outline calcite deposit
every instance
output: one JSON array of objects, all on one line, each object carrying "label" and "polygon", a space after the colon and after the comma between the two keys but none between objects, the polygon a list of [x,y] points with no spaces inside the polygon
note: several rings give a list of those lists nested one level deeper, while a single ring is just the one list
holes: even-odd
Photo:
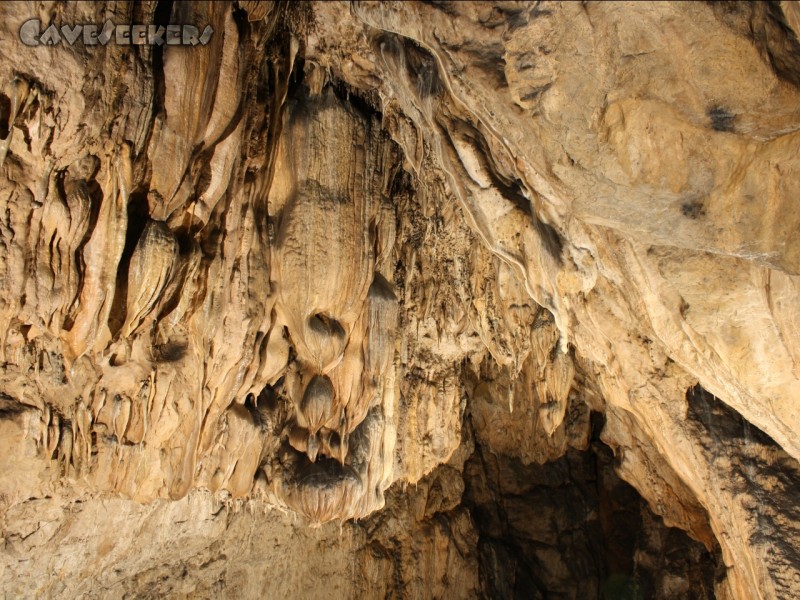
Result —
[{"label": "calcite deposit", "polygon": [[[0,5],[0,579],[8,597],[685,598],[800,598],[800,5],[796,2],[185,2],[145,1],[100,3],[20,2]],[[177,27],[185,36],[157,44],[146,32]]]}]

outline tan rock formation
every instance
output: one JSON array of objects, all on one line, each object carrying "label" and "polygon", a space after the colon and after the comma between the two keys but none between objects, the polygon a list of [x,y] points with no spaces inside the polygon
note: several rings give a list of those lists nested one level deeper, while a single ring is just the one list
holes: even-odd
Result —
[{"label": "tan rock formation", "polygon": [[[800,485],[800,154],[800,13],[797,3],[261,2],[158,2],[131,3],[3,3],[0,47],[0,514],[4,589],[15,596],[223,595],[227,596],[510,597],[520,593],[595,597],[635,571],[648,597],[724,598],[791,598],[800,595],[800,533],[794,505]],[[125,23],[210,25],[214,35],[195,45],[68,44],[74,25]],[[18,31],[31,18],[63,39],[56,45],[24,45]],[[698,567],[663,557],[672,548],[703,563]],[[641,532],[646,541],[619,538],[618,526]]]}]

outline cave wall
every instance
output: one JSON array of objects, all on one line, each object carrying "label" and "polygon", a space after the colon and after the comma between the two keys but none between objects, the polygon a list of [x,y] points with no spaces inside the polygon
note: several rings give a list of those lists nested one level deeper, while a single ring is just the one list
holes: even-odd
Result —
[{"label": "cave wall", "polygon": [[[518,585],[486,566],[503,555],[490,540],[527,531],[540,489],[518,495],[520,525],[498,531],[478,514],[493,509],[478,490],[573,465],[584,473],[563,483],[600,516],[568,523],[598,554],[613,553],[613,534],[603,528],[603,493],[580,491],[585,482],[621,478],[641,494],[628,502],[649,541],[628,549],[627,578],[640,568],[646,590],[694,590],[722,598],[794,597],[800,583],[792,492],[797,484],[800,379],[800,248],[798,236],[799,11],[796,3],[204,3],[160,1],[132,3],[11,3],[0,5],[0,245],[0,496],[8,583],[21,594],[137,594],[164,576],[163,593],[257,595],[257,589],[313,591],[331,576],[346,594],[431,592],[438,597],[489,594]],[[198,46],[21,45],[18,28],[34,16],[43,24],[123,22],[210,24],[215,34]],[[689,535],[673,543],[703,563],[698,569],[647,559],[671,546],[662,522]],[[581,580],[569,568],[560,575],[527,574],[525,581],[542,590]],[[247,530],[244,555],[262,574],[242,584],[231,559]],[[586,590],[605,585],[615,569],[597,557],[585,574]],[[136,563],[133,542],[160,522],[168,523]],[[312,585],[296,572],[309,552],[321,565]],[[262,562],[275,555],[285,566],[276,582]],[[188,545],[172,563],[164,557],[184,539]],[[558,563],[523,558],[533,571]],[[334,578],[347,562],[358,577]],[[127,541],[104,541],[97,525]],[[70,550],[89,537],[88,555]],[[60,584],[41,574],[63,571]]]}]

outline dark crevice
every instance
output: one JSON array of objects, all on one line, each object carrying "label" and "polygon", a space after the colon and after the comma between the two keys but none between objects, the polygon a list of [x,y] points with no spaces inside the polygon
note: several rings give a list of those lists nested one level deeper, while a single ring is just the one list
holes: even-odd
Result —
[{"label": "dark crevice", "polygon": [[21,414],[27,409],[21,402],[9,395],[2,392],[0,392],[0,420],[13,418]]},{"label": "dark crevice", "polygon": [[7,95],[0,93],[0,139],[5,140],[8,136],[10,130],[13,125],[10,121],[11,115],[11,101]]},{"label": "dark crevice", "polygon": [[506,20],[509,33],[528,24],[530,18],[535,18],[540,15],[545,14],[550,14],[550,11],[540,10],[533,8],[528,15],[522,8],[506,8],[502,7],[498,9]]},{"label": "dark crevice", "polygon": [[369,118],[375,118],[380,122],[382,119],[382,113],[380,109],[381,104],[377,94],[369,94],[353,88],[342,81],[336,80],[331,86],[334,93],[347,107],[353,108],[363,116]]},{"label": "dark crevice", "polygon": [[157,362],[166,363],[172,363],[180,361],[186,355],[188,348],[188,344],[184,342],[173,341],[171,340],[160,344],[155,345],[153,349],[154,358]]},{"label": "dark crevice", "polygon": [[[320,95],[331,92],[348,108],[367,118],[382,119],[381,104],[377,91],[362,90],[352,87],[340,79],[326,82]],[[306,105],[311,99],[311,91],[305,80],[305,59],[298,53],[289,79],[286,97],[290,111],[298,110],[303,113]],[[275,81],[273,86],[278,87],[279,83]],[[277,130],[278,136],[281,130]]]},{"label": "dark crevice", "polygon": [[118,266],[115,293],[109,318],[109,327],[112,335],[116,336],[126,319],[126,314],[128,274],[131,257],[149,219],[149,210],[146,189],[138,188],[130,194],[127,209],[127,228],[124,249]]},{"label": "dark crevice", "polygon": [[444,89],[439,72],[438,64],[434,56],[427,50],[409,38],[403,38],[407,70],[420,98],[424,99],[429,97],[441,95]]},{"label": "dark crevice", "polygon": [[555,228],[541,220],[535,213],[531,202],[525,195],[523,191],[523,183],[519,178],[506,176],[494,161],[492,152],[483,134],[475,127],[465,121],[457,121],[453,128],[471,142],[481,163],[493,186],[501,195],[517,209],[524,213],[531,221],[547,252],[558,264],[562,264],[563,240]]},{"label": "dark crevice", "polygon": [[[166,47],[156,45],[152,47],[153,72],[154,82],[153,116],[157,116],[163,113],[166,118],[165,107],[164,53]],[[159,0],[155,9],[153,19],[155,25],[166,27],[170,22],[173,5],[173,0]]]},{"label": "dark crevice", "polygon": [[544,247],[548,253],[556,262],[560,266],[562,263],[563,240],[555,228],[534,216],[533,223],[543,243]]},{"label": "dark crevice", "polygon": [[502,173],[493,159],[493,154],[484,136],[477,128],[463,120],[459,120],[453,124],[452,129],[458,132],[472,144],[484,170],[491,180],[492,186],[496,188],[504,198],[510,202],[519,210],[528,216],[532,216],[532,210],[530,200],[523,194],[521,179],[514,177],[510,177]]}]

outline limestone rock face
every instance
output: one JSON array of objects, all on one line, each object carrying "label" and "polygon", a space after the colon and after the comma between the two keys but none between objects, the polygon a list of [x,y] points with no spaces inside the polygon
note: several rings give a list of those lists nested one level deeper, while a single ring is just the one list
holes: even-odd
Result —
[{"label": "limestone rock face", "polygon": [[[800,596],[800,463],[800,9],[796,2],[747,3],[351,2],[158,2],[128,3],[4,3],[0,5],[0,509],[3,588],[16,597],[224,596],[229,597],[601,597],[790,598]],[[209,25],[214,33],[193,45],[70,44],[75,24]],[[18,30],[32,18],[59,44],[24,45]]]}]

